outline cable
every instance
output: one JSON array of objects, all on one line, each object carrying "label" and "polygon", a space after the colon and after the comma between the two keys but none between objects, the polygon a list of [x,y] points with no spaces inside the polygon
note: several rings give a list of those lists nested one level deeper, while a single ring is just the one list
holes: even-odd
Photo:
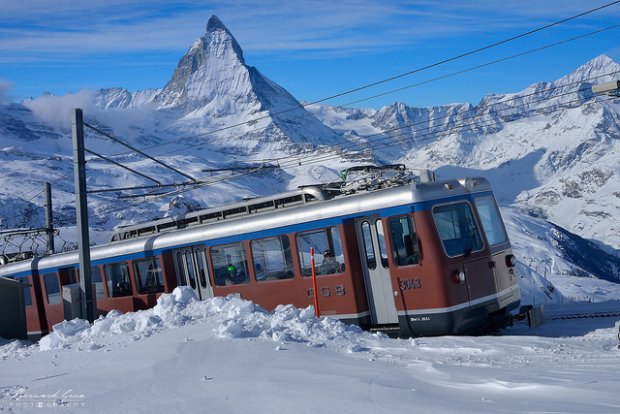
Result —
[{"label": "cable", "polygon": [[485,67],[489,66],[529,54],[541,51],[546,49],[564,44],[587,37],[620,27],[620,24],[610,26],[582,35],[549,44],[523,52],[511,55],[507,57],[495,60],[459,71],[433,78],[420,82],[395,89],[379,94],[340,105],[345,107],[351,105],[370,100],[375,98],[385,96],[397,92],[426,84],[476,70]]},{"label": "cable", "polygon": [[[188,178],[193,181],[197,181],[194,178],[166,164],[128,144],[119,139],[114,136],[99,129],[89,124],[84,122],[83,126],[88,128],[114,141],[122,145],[159,164],[166,168],[171,170],[178,174]],[[92,155],[97,155],[96,153]]]}]

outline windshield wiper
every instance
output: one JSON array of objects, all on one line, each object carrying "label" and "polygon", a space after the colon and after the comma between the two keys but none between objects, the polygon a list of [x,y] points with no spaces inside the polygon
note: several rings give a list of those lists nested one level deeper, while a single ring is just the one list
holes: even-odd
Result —
[{"label": "windshield wiper", "polygon": [[468,230],[469,230],[468,237],[463,251],[464,257],[468,257],[471,255],[476,239],[477,239],[475,229],[470,227]]}]

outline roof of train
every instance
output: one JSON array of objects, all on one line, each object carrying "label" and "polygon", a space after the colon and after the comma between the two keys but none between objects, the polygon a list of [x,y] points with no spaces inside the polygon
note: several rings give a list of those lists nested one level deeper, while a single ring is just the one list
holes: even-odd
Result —
[{"label": "roof of train", "polygon": [[[372,211],[441,199],[472,193],[491,191],[491,187],[486,179],[479,177],[466,179],[424,183],[413,183],[385,189],[339,196],[321,201],[303,204],[295,208],[274,210],[216,221],[182,229],[148,235],[138,238],[112,242],[91,247],[91,260],[95,261],[112,257],[124,256],[152,250],[159,250],[198,243],[202,241],[284,227],[332,218],[344,217]],[[57,268],[72,265],[79,261],[77,250],[32,259],[0,266],[0,275],[9,275],[29,272],[33,268]]]}]

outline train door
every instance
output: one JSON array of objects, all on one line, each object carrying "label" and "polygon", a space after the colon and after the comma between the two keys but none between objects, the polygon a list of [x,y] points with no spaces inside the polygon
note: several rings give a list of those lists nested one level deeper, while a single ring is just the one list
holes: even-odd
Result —
[{"label": "train door", "polygon": [[470,302],[470,306],[473,307],[480,305],[475,301],[478,299],[484,298],[495,293],[495,283],[493,269],[490,264],[489,258],[485,256],[485,258],[477,260],[466,262],[463,266],[465,277],[465,281]]},{"label": "train door", "polygon": [[199,300],[203,300],[213,296],[213,292],[209,276],[207,263],[204,246],[194,246],[176,250],[172,253],[174,258],[178,285],[190,286],[194,291]]},{"label": "train door", "polygon": [[364,275],[367,295],[373,324],[393,324],[398,323],[398,318],[393,291],[386,251],[382,221],[376,216],[355,219],[355,225],[361,260],[361,265]]}]

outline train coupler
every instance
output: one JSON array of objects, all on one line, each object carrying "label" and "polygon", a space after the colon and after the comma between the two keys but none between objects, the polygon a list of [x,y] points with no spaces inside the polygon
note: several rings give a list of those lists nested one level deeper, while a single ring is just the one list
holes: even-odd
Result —
[{"label": "train coupler", "polygon": [[541,304],[536,306],[530,305],[521,306],[517,315],[513,315],[511,319],[519,321],[527,320],[528,327],[533,328],[539,327],[544,324],[544,306]]}]

